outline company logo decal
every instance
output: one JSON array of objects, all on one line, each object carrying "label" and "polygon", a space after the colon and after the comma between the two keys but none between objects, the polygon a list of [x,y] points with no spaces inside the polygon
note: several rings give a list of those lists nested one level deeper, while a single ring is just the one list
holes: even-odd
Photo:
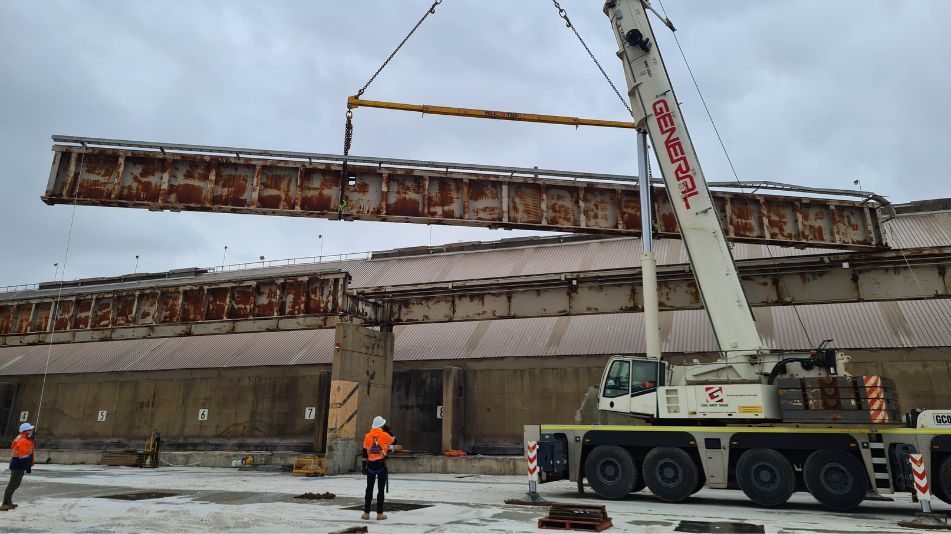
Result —
[{"label": "company logo decal", "polygon": [[724,402],[724,392],[722,386],[710,386],[705,388],[706,395],[709,402],[720,403]]},{"label": "company logo decal", "polygon": [[682,201],[687,209],[691,208],[689,199],[699,194],[697,189],[692,170],[686,156],[683,145],[677,134],[677,129],[669,106],[665,98],[660,98],[652,106],[656,121],[661,133],[665,136],[664,143],[668,159],[675,169],[675,176],[679,185]]}]

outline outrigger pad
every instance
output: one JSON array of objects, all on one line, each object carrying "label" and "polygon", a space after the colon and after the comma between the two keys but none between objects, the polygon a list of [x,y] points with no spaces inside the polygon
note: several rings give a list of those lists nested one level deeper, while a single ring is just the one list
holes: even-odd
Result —
[{"label": "outrigger pad", "polygon": [[930,513],[918,512],[913,521],[901,521],[897,523],[899,526],[908,528],[934,530],[951,530],[951,526],[949,526],[946,515],[939,513]]}]

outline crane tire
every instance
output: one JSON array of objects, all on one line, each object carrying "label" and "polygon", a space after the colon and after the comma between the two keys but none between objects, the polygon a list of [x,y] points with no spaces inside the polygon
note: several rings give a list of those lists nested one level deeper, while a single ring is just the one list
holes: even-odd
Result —
[{"label": "crane tire", "polygon": [[803,476],[807,489],[820,503],[833,510],[840,511],[849,511],[859,506],[866,496],[868,489],[868,476],[862,463],[846,451],[834,449],[823,449],[812,452],[807,458],[803,467]]},{"label": "crane tire", "polygon": [[659,447],[651,450],[645,457],[642,474],[652,493],[663,501],[672,502],[679,502],[685,500],[693,494],[698,484],[699,474],[699,469],[691,456],[683,450],[675,447]]},{"label": "crane tire", "polygon": [[585,475],[591,487],[600,497],[613,500],[625,498],[632,490],[638,478],[636,466],[630,453],[624,448],[614,445],[601,445],[594,448],[588,455],[585,461]]},{"label": "crane tire", "polygon": [[766,507],[774,507],[784,504],[795,491],[796,483],[796,476],[793,467],[784,455],[772,449],[761,448],[748,450],[742,454],[737,462],[735,471],[736,479],[741,489],[751,501],[758,505]]},{"label": "crane tire", "polygon": [[693,490],[691,494],[692,495],[697,493],[705,487],[706,483],[706,476],[702,469],[701,469],[698,475],[697,479],[697,483]]},{"label": "crane tire", "polygon": [[[951,504],[951,478],[951,456],[945,456],[941,461],[939,467],[935,470],[936,476],[932,484],[932,493],[942,501],[946,503]],[[936,463],[932,461],[932,466]]]}]

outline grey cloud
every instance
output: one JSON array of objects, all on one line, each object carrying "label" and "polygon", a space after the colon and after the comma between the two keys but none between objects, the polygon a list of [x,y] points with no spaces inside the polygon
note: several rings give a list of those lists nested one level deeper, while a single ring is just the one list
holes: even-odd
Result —
[{"label": "grey cloud", "polygon": [[[0,260],[0,285],[49,279],[53,262],[62,262],[71,208],[40,203],[49,168],[50,133],[326,152],[340,152],[345,98],[363,84],[430,2],[426,1],[332,2],[276,1],[162,2],[26,1],[0,0],[0,208],[5,238]],[[666,0],[666,6],[743,179],[778,179],[808,185],[849,186],[853,178],[897,201],[951,195],[944,173],[949,155],[948,48],[941,29],[951,14],[951,4],[942,1],[888,2],[798,0],[786,2]],[[624,110],[549,2],[446,0],[368,91],[368,98],[617,119],[624,119]],[[327,253],[393,248],[433,242],[497,238],[531,234],[460,228],[364,223],[78,207],[67,278],[131,272],[136,254],[141,254],[140,271],[219,264],[224,245],[229,245],[229,262],[312,255],[318,250],[317,234],[324,234]],[[513,123],[498,123],[357,109],[354,154],[635,173],[631,133]],[[669,33],[661,29],[658,36],[709,180],[730,180],[730,172]],[[561,2],[613,79],[624,84],[612,36],[597,1],[565,0]]]}]

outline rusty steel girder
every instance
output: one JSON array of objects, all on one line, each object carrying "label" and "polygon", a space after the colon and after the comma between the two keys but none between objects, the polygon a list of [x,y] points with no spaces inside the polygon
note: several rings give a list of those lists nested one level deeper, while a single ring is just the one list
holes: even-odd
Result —
[{"label": "rusty steel girder", "polygon": [[[256,152],[252,158],[233,148],[166,146],[130,142],[110,147],[108,140],[96,140],[95,145],[54,144],[53,164],[43,201],[49,204],[70,203],[179,211],[205,211],[312,217],[330,219],[384,221],[603,234],[640,235],[641,229],[638,189],[635,185],[581,178],[569,179],[570,173],[557,171],[559,177],[544,178],[536,176],[455,170],[448,164],[406,165],[404,160],[369,165],[350,162],[347,180],[342,180],[341,165],[309,154]],[[789,246],[871,250],[887,248],[877,205],[865,202],[716,191],[712,192],[728,240]],[[655,236],[679,238],[678,225],[665,188],[654,188]]]},{"label": "rusty steel girder", "polygon": [[[643,310],[640,268],[587,271],[384,287],[348,288],[349,276],[342,272],[315,272],[296,275],[221,273],[199,273],[183,278],[62,287],[49,284],[46,289],[0,294],[0,346],[50,343],[50,317],[54,317],[53,343],[305,329],[332,327],[339,315],[372,325],[385,325],[639,312]],[[751,304],[757,306],[945,298],[951,298],[951,247],[849,254],[845,253],[737,261],[738,271]],[[689,264],[658,266],[659,301],[661,310],[701,309],[702,305]]]},{"label": "rusty steel girder", "polygon": [[[350,293],[361,300],[378,303],[383,315],[368,322],[400,324],[643,312],[643,293],[640,268],[631,268],[411,285],[352,289]],[[951,298],[951,246],[865,253],[813,255],[737,261],[737,269],[750,304],[754,307],[946,298]],[[689,264],[657,266],[659,310],[701,309],[703,305]]]},{"label": "rusty steel girder", "polygon": [[296,276],[263,275],[242,277],[211,275],[211,280],[173,279],[91,287],[67,287],[0,295],[0,346],[48,343],[50,331],[55,331],[54,341],[59,343],[121,339],[317,328],[333,326],[338,315],[344,313],[347,299],[345,291],[349,275],[343,272],[325,272]]}]

